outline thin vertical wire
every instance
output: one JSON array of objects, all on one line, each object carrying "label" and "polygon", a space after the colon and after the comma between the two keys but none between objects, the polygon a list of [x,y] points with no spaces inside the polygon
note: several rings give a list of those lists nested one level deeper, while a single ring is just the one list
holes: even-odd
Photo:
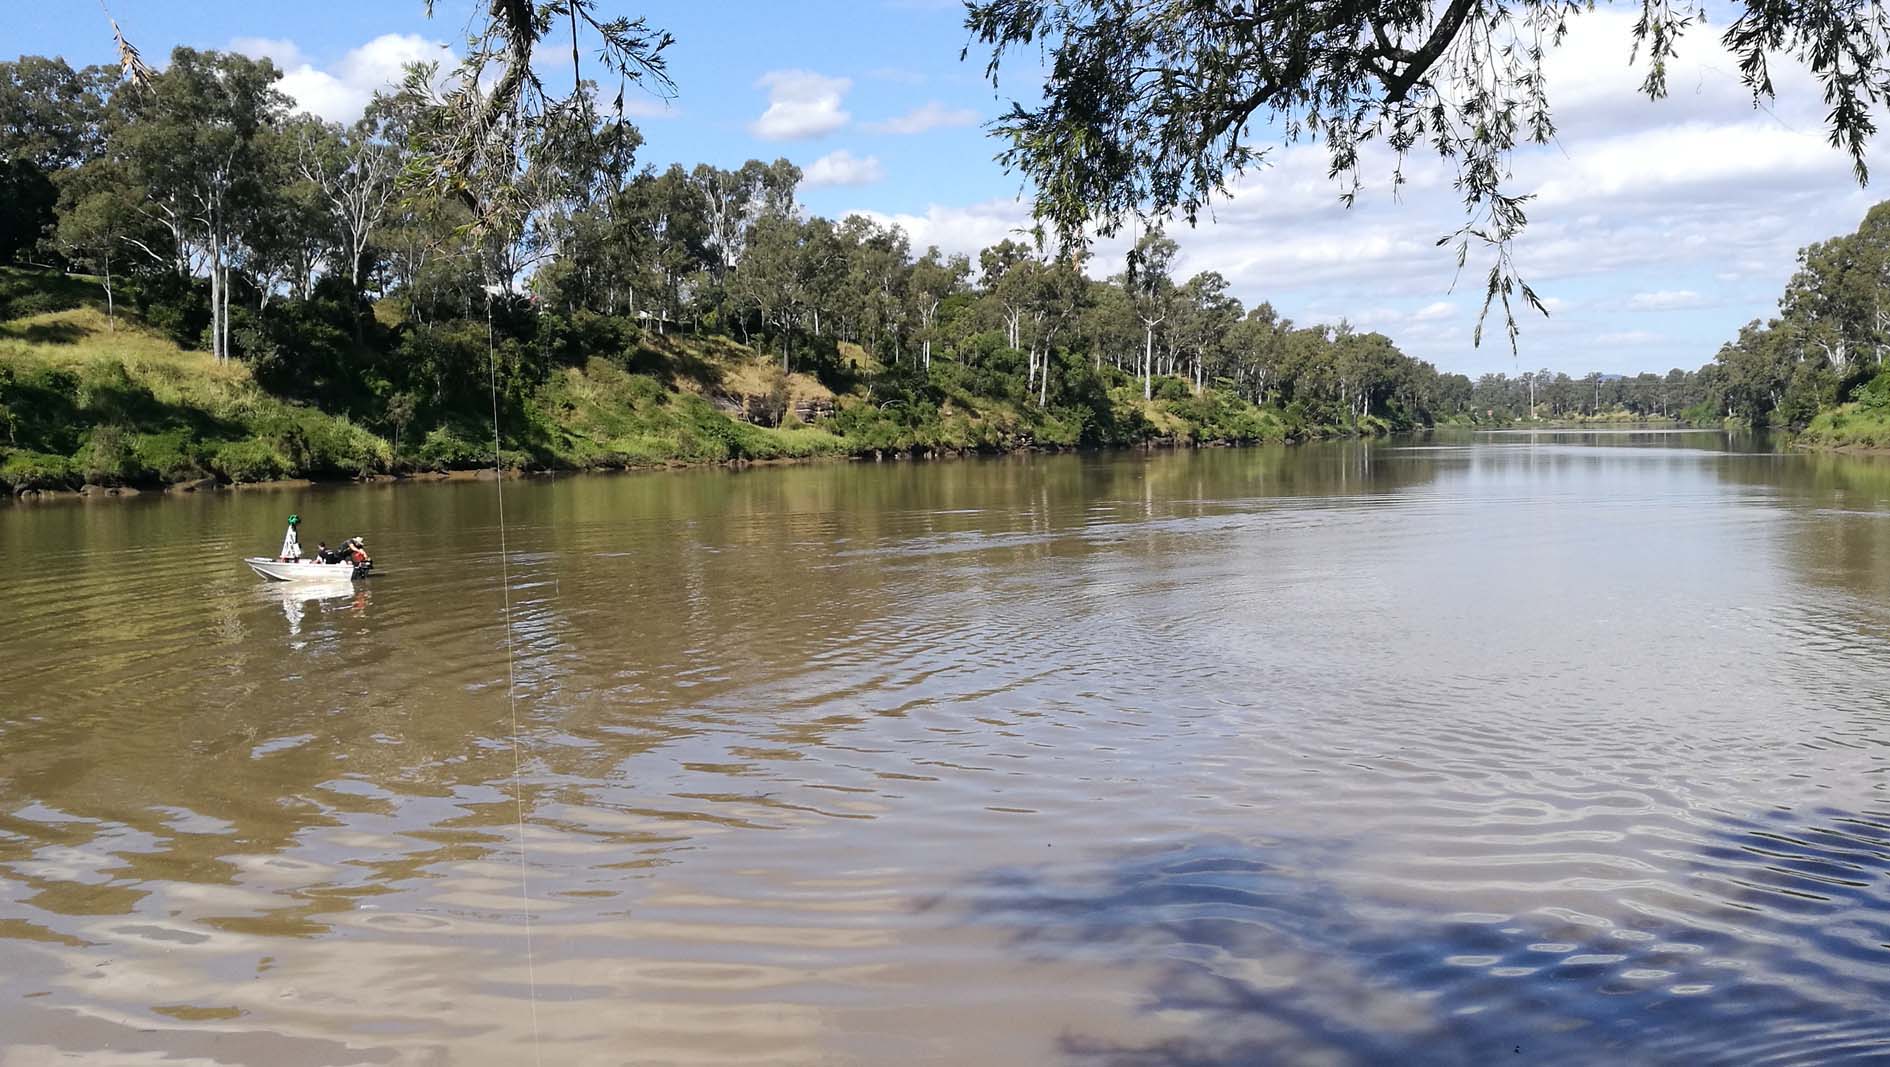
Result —
[{"label": "thin vertical wire", "polygon": [[509,557],[507,546],[503,494],[503,469],[496,381],[496,347],[493,328],[492,295],[487,293],[489,376],[494,444],[494,467],[498,506],[498,518],[507,663],[507,690],[513,761],[513,783],[520,877],[520,893],[524,922],[534,1061],[541,1067],[540,1032],[536,998],[535,961],[529,889],[529,870],[523,802],[521,747],[516,706],[515,663],[512,616],[510,602]]}]

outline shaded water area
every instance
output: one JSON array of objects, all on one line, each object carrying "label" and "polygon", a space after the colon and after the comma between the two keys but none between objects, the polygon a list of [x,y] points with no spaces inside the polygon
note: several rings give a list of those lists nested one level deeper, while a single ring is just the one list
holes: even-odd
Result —
[{"label": "shaded water area", "polygon": [[[690,472],[507,484],[523,805],[515,807],[494,485],[376,486],[0,509],[0,1063],[519,1064],[981,1063],[1167,1067],[1275,1062],[1824,1062],[1890,1055],[1890,464],[1755,450],[1716,433],[1505,433],[1293,448]],[[303,593],[258,583],[235,557],[274,548],[289,510],[305,516],[304,541],[366,533],[383,573],[364,585]],[[531,953],[516,844],[523,817]]]}]

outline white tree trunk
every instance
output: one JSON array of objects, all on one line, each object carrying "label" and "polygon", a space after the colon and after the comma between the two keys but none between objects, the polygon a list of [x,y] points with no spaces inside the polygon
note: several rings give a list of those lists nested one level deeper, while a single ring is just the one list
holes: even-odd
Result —
[{"label": "white tree trunk", "polygon": [[104,275],[103,287],[107,299],[109,328],[115,332],[116,325],[110,247],[108,241],[103,259]]},{"label": "white tree trunk", "polygon": [[1152,324],[1145,324],[1145,349],[1142,362],[1144,393],[1144,400],[1152,399],[1153,338]]},{"label": "white tree trunk", "polygon": [[232,355],[229,340],[229,313],[231,288],[230,279],[230,270],[227,254],[223,271],[222,298],[222,309],[220,326],[223,358],[227,361]]},{"label": "white tree trunk", "polygon": [[218,330],[222,275],[220,270],[217,243],[213,241],[212,245],[210,277],[211,287],[211,306],[212,318],[211,329],[212,351],[213,356],[220,364],[223,360],[224,356],[221,346],[221,336]]}]

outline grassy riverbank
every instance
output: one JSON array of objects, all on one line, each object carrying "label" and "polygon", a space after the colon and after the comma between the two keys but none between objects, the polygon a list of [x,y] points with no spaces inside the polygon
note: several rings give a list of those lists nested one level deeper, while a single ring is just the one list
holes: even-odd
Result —
[{"label": "grassy riverbank", "polygon": [[[662,336],[612,325],[585,355],[551,361],[528,380],[513,367],[501,401],[505,460],[510,467],[589,470],[825,457],[985,452],[1088,446],[1273,442],[1403,428],[1372,414],[1353,427],[1313,424],[1301,413],[1253,405],[1222,389],[1195,390],[1180,377],[1157,377],[1152,400],[1129,375],[1067,359],[1059,370],[1079,386],[1075,400],[1043,409],[1024,390],[1020,375],[938,359],[927,373],[915,367],[894,374],[855,345],[834,345],[821,373],[784,373],[776,357],[723,337]],[[472,469],[492,463],[484,330],[459,323],[439,329],[437,345],[457,346],[459,397],[430,397],[379,413],[299,399],[265,385],[257,368],[186,349],[121,305],[114,324],[94,287],[84,280],[7,270],[1,297],[23,315],[0,321],[0,486],[13,493],[72,490],[82,487],[242,484],[292,478],[331,479]],[[500,359],[519,362],[515,345]]]},{"label": "grassy riverbank", "polygon": [[1857,402],[1848,402],[1820,412],[1796,438],[1795,443],[1814,449],[1841,451],[1890,451],[1890,411]]}]

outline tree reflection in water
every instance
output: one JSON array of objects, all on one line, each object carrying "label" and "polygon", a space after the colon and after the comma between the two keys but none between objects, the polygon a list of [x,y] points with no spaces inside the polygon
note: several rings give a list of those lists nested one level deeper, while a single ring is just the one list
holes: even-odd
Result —
[{"label": "tree reflection in water", "polygon": [[1104,1067],[1226,1067],[1262,1063],[1487,1063],[1520,1054],[1528,1063],[1829,1061],[1890,1056],[1890,1027],[1881,1013],[1890,996],[1890,900],[1881,872],[1890,866],[1890,812],[1822,811],[1719,818],[1656,879],[1618,895],[1615,915],[1590,915],[1550,907],[1514,915],[1442,914],[1414,909],[1388,892],[1360,891],[1341,875],[1356,846],[1282,838],[1257,845],[1219,836],[1121,853],[1077,878],[1050,867],[999,869],[928,907],[1005,931],[1011,947],[1039,963],[1078,961],[1145,973],[1131,1031],[1153,1040],[1068,1031],[1059,1046],[1072,1061]]}]

